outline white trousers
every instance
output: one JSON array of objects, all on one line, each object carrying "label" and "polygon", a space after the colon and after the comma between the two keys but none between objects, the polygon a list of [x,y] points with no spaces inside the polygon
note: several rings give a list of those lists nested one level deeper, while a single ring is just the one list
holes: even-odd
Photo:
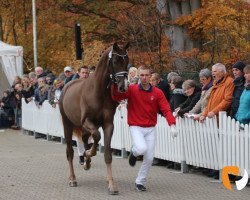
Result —
[{"label": "white trousers", "polygon": [[147,127],[131,126],[129,127],[132,141],[132,151],[134,156],[138,156],[143,155],[143,161],[137,176],[135,183],[145,185],[146,183],[150,168],[151,168],[154,156],[155,140],[156,128],[154,127]]},{"label": "white trousers", "polygon": [[[85,150],[83,142],[81,138],[76,137],[76,141],[78,153],[79,156],[83,156]],[[93,143],[94,142],[92,137],[90,136],[88,140],[88,144]]]},{"label": "white trousers", "polygon": [[79,156],[83,156],[85,150],[83,142],[81,139],[77,138],[76,140],[78,153]]}]

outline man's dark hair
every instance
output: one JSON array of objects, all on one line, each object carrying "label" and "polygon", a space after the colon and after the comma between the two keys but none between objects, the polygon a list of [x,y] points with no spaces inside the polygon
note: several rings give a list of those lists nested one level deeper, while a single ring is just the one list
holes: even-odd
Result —
[{"label": "man's dark hair", "polygon": [[89,72],[89,70],[88,66],[81,66],[78,68],[78,72],[82,71],[80,70],[83,69],[87,69]]}]

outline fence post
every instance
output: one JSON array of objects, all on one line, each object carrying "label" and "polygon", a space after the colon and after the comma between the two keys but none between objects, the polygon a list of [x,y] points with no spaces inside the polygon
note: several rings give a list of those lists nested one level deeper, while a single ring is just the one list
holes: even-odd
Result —
[{"label": "fence post", "polygon": [[61,139],[60,143],[61,141],[61,144],[65,144],[65,140],[62,136],[60,139]]},{"label": "fence post", "polygon": [[34,138],[37,139],[38,137],[38,133],[34,131],[33,132]]},{"label": "fence post", "polygon": [[181,172],[183,173],[187,173],[188,171],[188,164],[187,166],[186,161],[181,161]]},{"label": "fence post", "polygon": [[219,162],[219,182],[223,181],[222,180],[222,176],[223,160],[223,134],[224,136],[223,132],[225,128],[224,127],[224,120],[223,122],[224,116],[228,115],[227,114],[226,111],[220,111],[219,114],[219,156],[218,154]]},{"label": "fence post", "polygon": [[104,145],[103,147],[101,143],[99,143],[99,151],[100,153],[104,153]]},{"label": "fence post", "polygon": [[48,132],[46,136],[47,141],[51,141],[51,136]]},{"label": "fence post", "polygon": [[180,130],[181,122],[180,124],[180,120],[182,120],[181,118],[177,118],[177,129],[179,129],[178,131],[179,133],[179,137],[181,137],[180,141],[181,143],[181,157],[182,155],[181,160],[181,172],[183,173],[187,173],[188,171],[188,165],[186,163],[186,157],[184,147],[184,137],[182,133],[184,132]]},{"label": "fence post", "polygon": [[122,148],[121,151],[121,157],[123,158],[127,158],[127,156],[128,158],[127,153],[125,148]]},{"label": "fence post", "polygon": [[26,135],[26,131],[27,132],[23,127],[21,130],[22,134]]},{"label": "fence post", "polygon": [[122,127],[121,130],[122,128],[121,137],[121,142],[122,146],[121,151],[121,156],[122,158],[126,158],[128,157],[127,154],[124,142],[125,142],[124,135],[123,122],[123,118],[124,118],[122,110],[123,109],[121,106],[120,111],[120,126]]}]

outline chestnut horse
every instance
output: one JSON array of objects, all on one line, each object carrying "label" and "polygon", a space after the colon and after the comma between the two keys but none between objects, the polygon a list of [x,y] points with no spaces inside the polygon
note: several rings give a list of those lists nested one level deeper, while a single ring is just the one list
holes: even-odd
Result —
[{"label": "chestnut horse", "polygon": [[[59,105],[64,129],[64,134],[67,147],[66,148],[66,153],[69,166],[69,184],[72,188],[77,186],[75,172],[74,174],[73,161],[74,151],[72,145],[72,138],[73,132],[79,134],[84,143],[85,151],[84,155],[85,157],[84,169],[89,169],[90,167],[91,157],[96,155],[98,144],[101,137],[98,129],[102,127],[104,134],[104,156],[107,169],[107,175],[108,187],[110,194],[118,194],[117,185],[113,182],[111,163],[112,163],[111,140],[114,128],[113,121],[117,105],[118,105],[111,97],[111,89],[110,84],[113,83],[117,84],[119,92],[125,92],[128,86],[127,81],[127,66],[129,61],[127,51],[129,44],[126,45],[121,49],[115,42],[114,45],[106,50],[103,54],[96,68],[96,71],[88,79],[72,81],[65,86],[60,97]],[[88,139],[91,135],[94,141],[92,146],[88,145]]]}]

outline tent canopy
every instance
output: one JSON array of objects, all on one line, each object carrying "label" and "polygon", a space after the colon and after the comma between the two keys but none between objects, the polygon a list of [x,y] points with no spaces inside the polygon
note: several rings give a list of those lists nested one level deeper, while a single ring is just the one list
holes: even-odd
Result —
[{"label": "tent canopy", "polygon": [[2,95],[2,91],[10,88],[15,78],[15,76],[21,76],[23,73],[23,47],[19,46],[13,46],[0,41],[0,91],[1,91],[0,95]]},{"label": "tent canopy", "polygon": [[23,47],[19,46],[13,46],[5,43],[1,41],[0,42],[0,56],[4,55],[5,56],[21,56],[23,53]]}]

